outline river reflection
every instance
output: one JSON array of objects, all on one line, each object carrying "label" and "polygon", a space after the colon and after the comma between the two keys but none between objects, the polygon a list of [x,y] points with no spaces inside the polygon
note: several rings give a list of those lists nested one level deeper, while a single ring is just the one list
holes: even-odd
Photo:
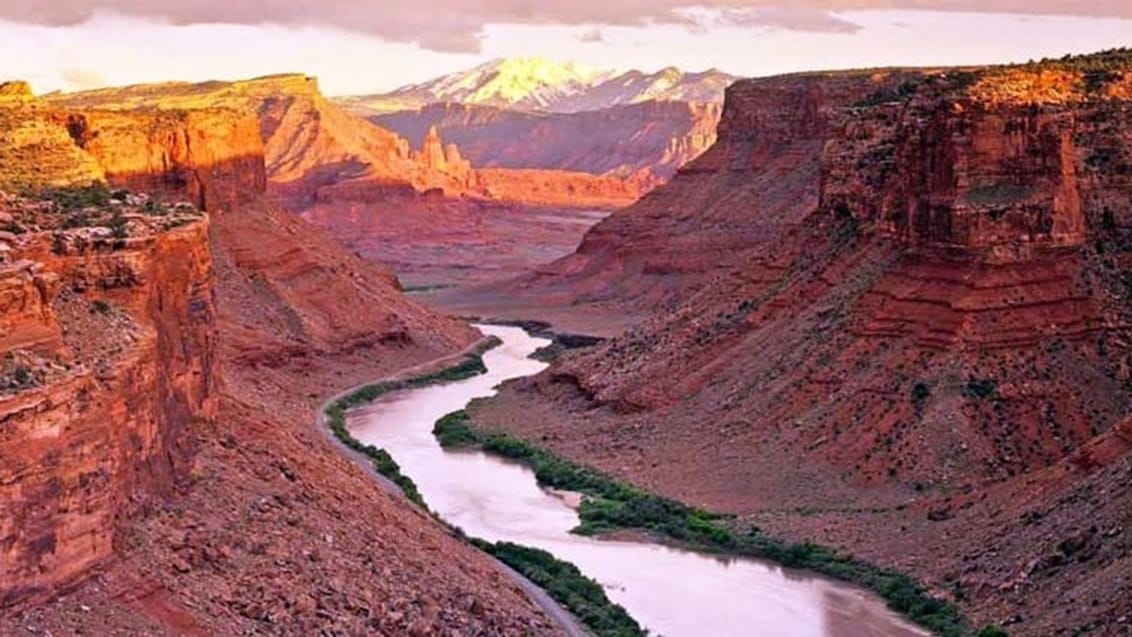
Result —
[{"label": "river reflection", "polygon": [[428,505],[448,522],[464,530],[469,535],[491,541],[505,541],[540,548],[574,564],[601,584],[611,599],[625,607],[631,615],[654,635],[704,637],[751,636],[784,637],[901,637],[925,634],[892,615],[879,600],[854,588],[750,559],[723,559],[652,544],[596,540],[569,534],[579,521],[576,513],[562,498],[539,487],[532,472],[525,467],[478,452],[444,452],[431,433],[435,421],[447,413],[464,408],[471,399],[494,395],[496,386],[505,380],[536,374],[547,366],[526,356],[549,342],[512,327],[480,326],[482,332],[500,337],[504,344],[483,356],[489,373],[466,381],[397,393],[350,415],[350,429],[361,442],[386,449],[416,483]]}]

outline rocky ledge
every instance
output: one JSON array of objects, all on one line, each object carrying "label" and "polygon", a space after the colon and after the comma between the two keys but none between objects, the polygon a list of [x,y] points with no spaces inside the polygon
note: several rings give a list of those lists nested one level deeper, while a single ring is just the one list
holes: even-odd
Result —
[{"label": "rocky ledge", "polygon": [[48,595],[58,586],[74,580],[111,555],[117,525],[145,506],[147,498],[171,492],[187,474],[190,456],[189,426],[211,419],[215,412],[214,319],[207,217],[190,203],[169,204],[96,185],[88,188],[50,189],[32,196],[0,195],[0,313],[3,317],[0,345],[5,352],[0,384],[0,498],[7,504],[0,528],[0,606]]}]

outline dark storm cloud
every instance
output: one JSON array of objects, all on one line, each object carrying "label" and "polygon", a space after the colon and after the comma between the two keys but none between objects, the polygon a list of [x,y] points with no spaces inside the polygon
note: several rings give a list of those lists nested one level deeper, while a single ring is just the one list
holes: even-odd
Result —
[{"label": "dark storm cloud", "polygon": [[481,30],[488,23],[510,23],[544,25],[613,25],[680,24],[703,27],[685,9],[695,7],[720,10],[724,23],[815,32],[852,32],[856,26],[829,12],[859,9],[909,9],[1132,18],[1132,0],[818,0],[787,2],[783,0],[572,0],[568,1],[498,0],[304,0],[0,0],[0,17],[20,22],[53,25],[81,24],[101,9],[179,24],[206,23],[308,25],[330,26],[371,34],[396,42],[415,42],[433,50],[470,52],[479,50]]}]

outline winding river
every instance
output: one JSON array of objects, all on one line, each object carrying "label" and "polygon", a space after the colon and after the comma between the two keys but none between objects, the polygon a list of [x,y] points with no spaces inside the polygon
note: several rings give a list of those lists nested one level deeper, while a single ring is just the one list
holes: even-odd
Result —
[{"label": "winding river", "polygon": [[468,380],[395,393],[350,415],[349,425],[356,439],[386,449],[416,483],[429,506],[448,522],[463,529],[469,535],[492,541],[507,541],[540,548],[574,564],[601,584],[611,599],[620,604],[653,635],[704,637],[751,636],[784,637],[907,637],[927,634],[896,617],[876,597],[836,582],[751,559],[727,559],[645,543],[597,540],[570,534],[579,519],[566,500],[539,487],[531,470],[481,452],[442,450],[431,432],[437,418],[463,408],[474,398],[491,396],[502,381],[539,373],[546,365],[527,357],[549,341],[532,337],[517,327],[480,326],[482,332],[502,338],[503,344],[483,356],[489,373]]}]

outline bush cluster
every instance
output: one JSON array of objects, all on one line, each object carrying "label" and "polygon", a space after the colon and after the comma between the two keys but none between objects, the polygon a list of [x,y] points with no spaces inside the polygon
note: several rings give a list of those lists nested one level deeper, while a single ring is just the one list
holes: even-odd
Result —
[{"label": "bush cluster", "polygon": [[627,613],[623,607],[612,602],[598,583],[584,575],[575,565],[558,559],[546,551],[506,542],[492,544],[479,540],[473,540],[474,544],[521,574],[548,593],[552,598],[570,611],[598,637],[642,637],[648,633]]},{"label": "bush cluster", "polygon": [[400,467],[386,451],[363,443],[352,436],[346,425],[346,413],[351,409],[371,402],[389,392],[466,379],[485,373],[486,369],[482,359],[482,353],[499,344],[498,339],[487,339],[477,352],[469,355],[458,364],[439,371],[405,380],[389,381],[367,385],[340,398],[327,407],[325,413],[328,427],[337,438],[350,449],[364,455],[371,460],[376,471],[398,485],[410,500],[427,510],[427,506],[414,482],[400,471]]},{"label": "bush cluster", "polygon": [[68,212],[88,208],[105,208],[113,200],[124,200],[124,191],[113,191],[103,182],[92,182],[88,185],[82,186],[58,187],[26,192],[25,196],[29,198],[51,201],[58,211]]},{"label": "bush cluster", "polygon": [[769,536],[754,527],[740,533],[725,523],[729,516],[714,514],[635,488],[592,469],[575,464],[507,434],[479,431],[472,426],[466,412],[460,411],[445,416],[436,423],[434,433],[444,448],[473,447],[523,463],[533,470],[540,485],[550,488],[580,492],[586,496],[578,511],[581,522],[575,533],[596,534],[620,529],[644,531],[697,550],[770,560],[786,567],[819,573],[861,586],[880,595],[893,610],[944,637],[959,637],[972,632],[955,606],[934,596],[924,587],[909,577],[812,543],[792,543]]}]

